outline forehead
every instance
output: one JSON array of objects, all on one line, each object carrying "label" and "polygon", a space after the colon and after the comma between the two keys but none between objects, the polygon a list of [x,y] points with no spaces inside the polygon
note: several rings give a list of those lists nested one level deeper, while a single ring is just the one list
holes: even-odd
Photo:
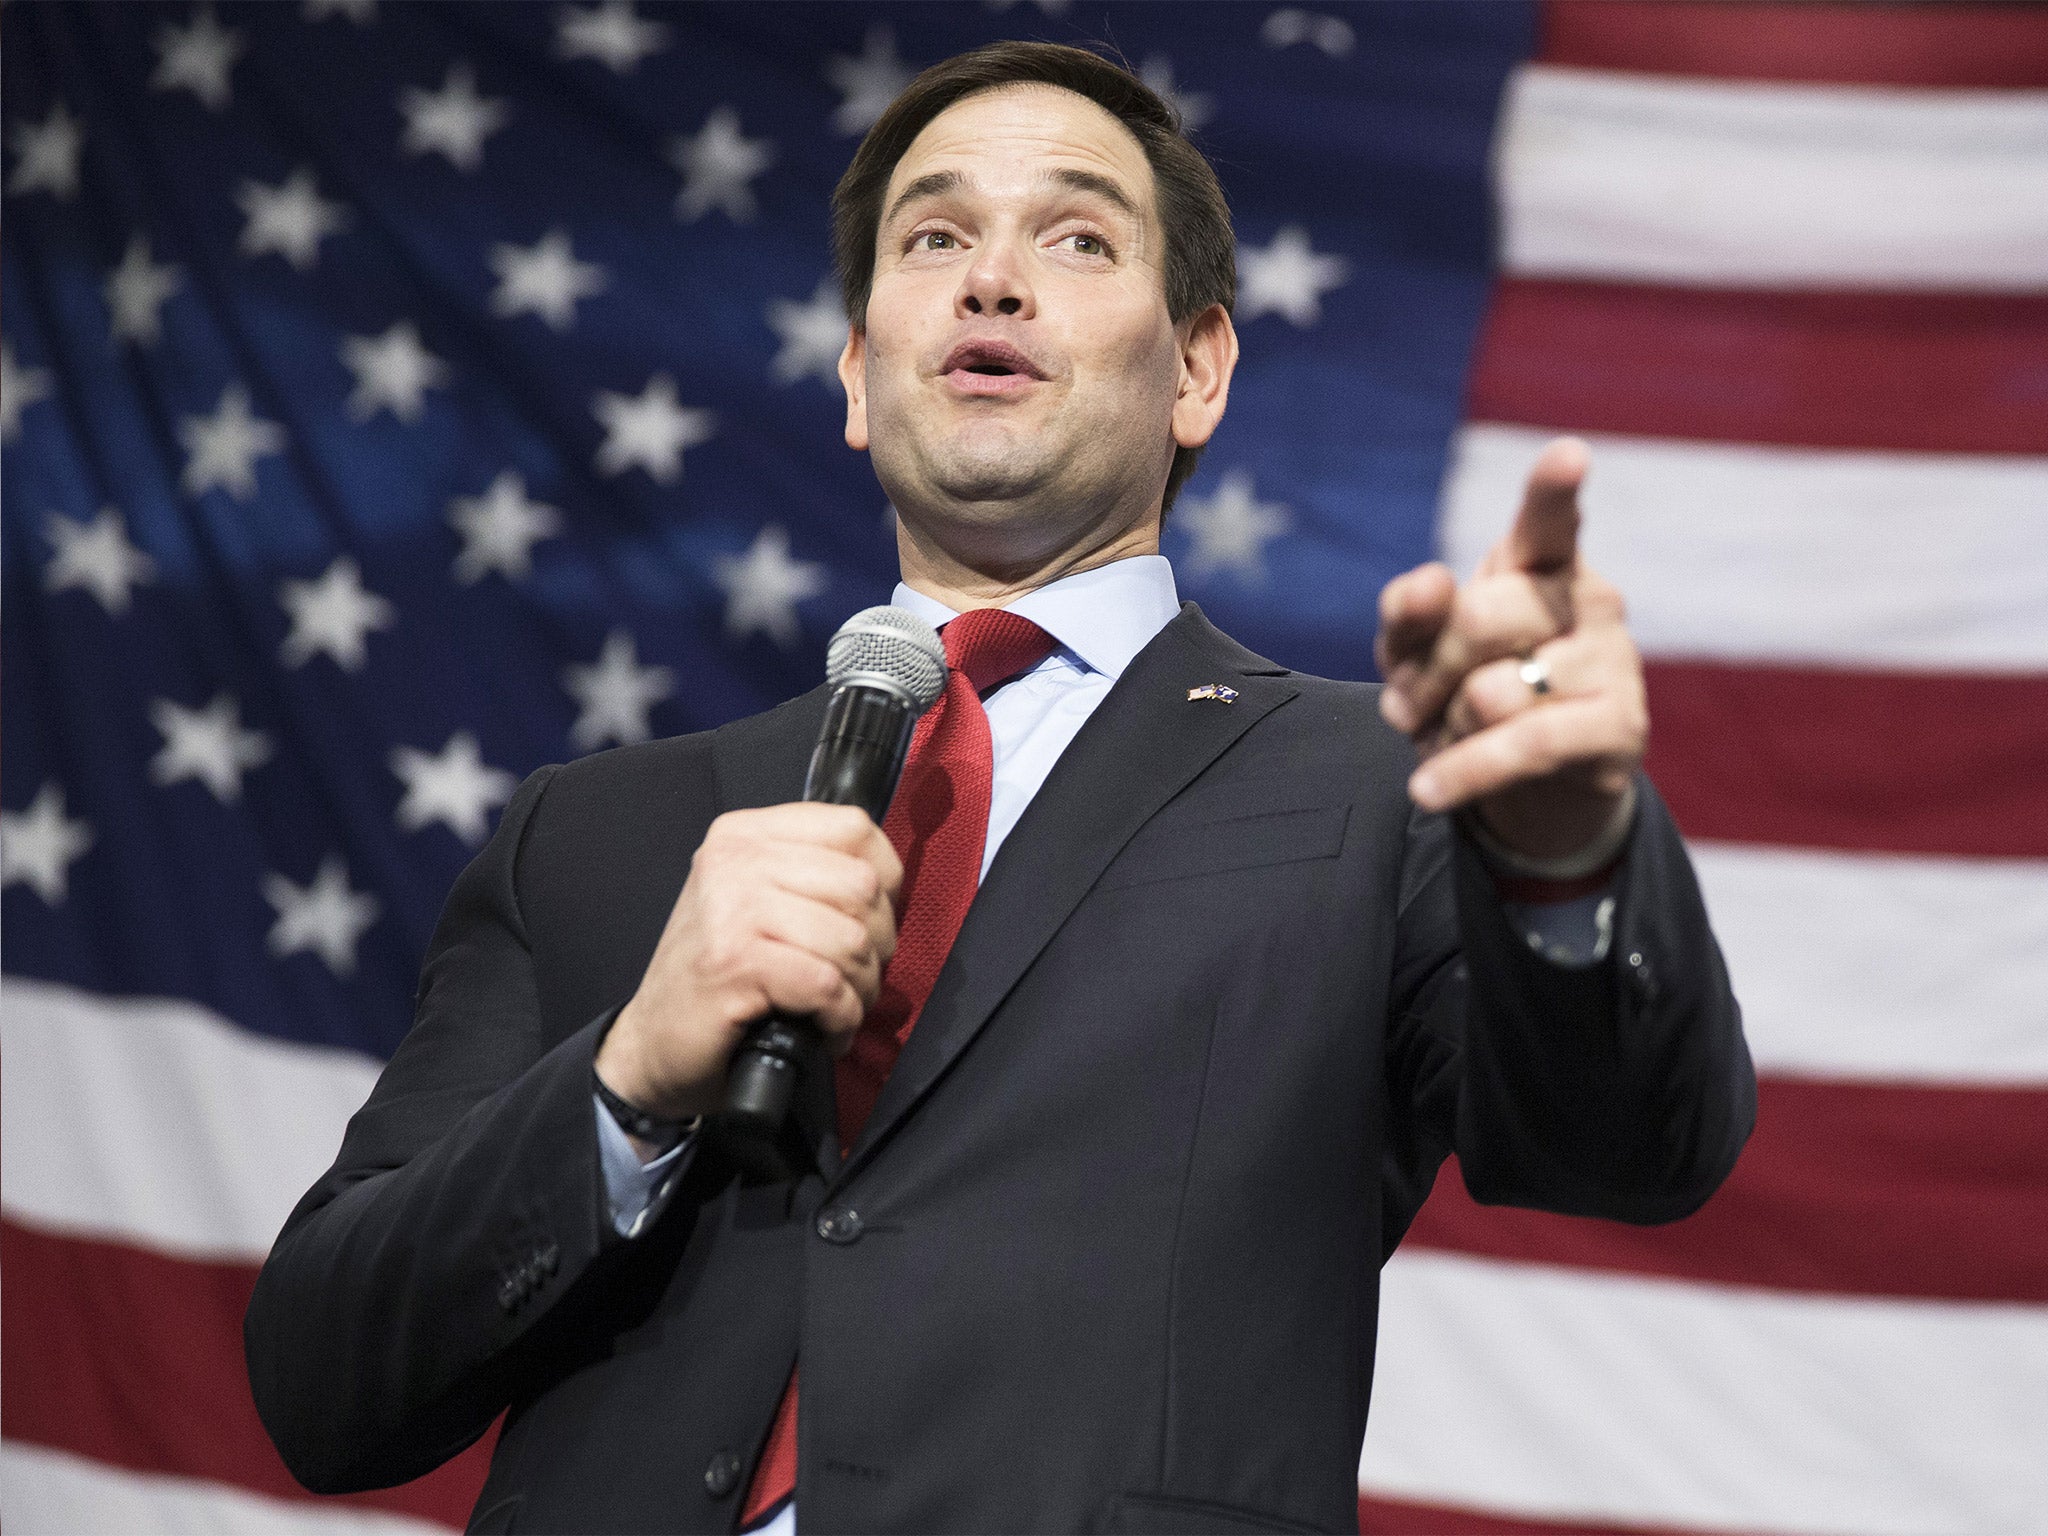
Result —
[{"label": "forehead", "polygon": [[887,207],[910,180],[935,172],[958,169],[971,184],[987,189],[1014,181],[1037,181],[1045,171],[1065,166],[1109,176],[1128,189],[1141,208],[1153,206],[1151,168],[1140,143],[1127,127],[1101,105],[1065,88],[1039,84],[1019,84],[990,89],[954,103],[924,127],[894,167],[883,206]]}]

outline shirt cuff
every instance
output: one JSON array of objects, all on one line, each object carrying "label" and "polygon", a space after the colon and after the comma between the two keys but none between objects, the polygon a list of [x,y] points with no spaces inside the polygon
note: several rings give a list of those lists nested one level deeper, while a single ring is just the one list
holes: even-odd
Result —
[{"label": "shirt cuff", "polygon": [[1605,959],[1612,943],[1615,900],[1611,888],[1559,902],[1503,902],[1502,910],[1511,926],[1524,937],[1531,950],[1550,963],[1569,969],[1585,969]]},{"label": "shirt cuff", "polygon": [[639,1236],[660,1214],[694,1154],[697,1138],[695,1130],[685,1135],[677,1145],[650,1162],[642,1163],[629,1137],[594,1093],[591,1099],[596,1120],[599,1153],[610,1219],[617,1234],[630,1239]]}]

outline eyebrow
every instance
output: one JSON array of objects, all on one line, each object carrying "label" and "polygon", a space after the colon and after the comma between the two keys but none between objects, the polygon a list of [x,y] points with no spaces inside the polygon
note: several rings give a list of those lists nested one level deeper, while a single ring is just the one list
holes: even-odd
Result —
[{"label": "eyebrow", "polygon": [[1142,221],[1142,215],[1135,202],[1116,181],[1098,173],[1079,169],[1060,167],[1049,172],[1049,179],[1072,190],[1093,193],[1118,208],[1132,219]]},{"label": "eyebrow", "polygon": [[925,198],[941,196],[959,189],[964,181],[957,171],[948,170],[925,174],[907,184],[891,205],[883,219],[884,225],[893,220],[908,203]]},{"label": "eyebrow", "polygon": [[[1070,167],[1058,167],[1046,173],[1046,180],[1074,191],[1090,193],[1100,197],[1133,219],[1142,222],[1143,216],[1132,197],[1114,180],[1099,173]],[[906,185],[890,206],[882,221],[885,225],[894,219],[906,205],[921,199],[943,196],[960,190],[966,183],[958,171],[944,170],[920,176]]]}]

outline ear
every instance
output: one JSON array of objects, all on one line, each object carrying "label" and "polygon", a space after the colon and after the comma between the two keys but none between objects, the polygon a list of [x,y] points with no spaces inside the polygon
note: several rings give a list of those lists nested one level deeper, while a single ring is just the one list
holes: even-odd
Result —
[{"label": "ear", "polygon": [[865,407],[865,332],[862,326],[850,324],[848,339],[838,362],[838,374],[846,395],[847,409],[845,440],[848,446],[857,451],[866,451],[869,445],[868,430]]},{"label": "ear", "polygon": [[1229,314],[1221,305],[1212,305],[1187,322],[1187,333],[1181,345],[1181,378],[1172,416],[1172,436],[1178,447],[1195,448],[1206,444],[1224,415],[1230,382],[1239,353],[1239,345]]}]

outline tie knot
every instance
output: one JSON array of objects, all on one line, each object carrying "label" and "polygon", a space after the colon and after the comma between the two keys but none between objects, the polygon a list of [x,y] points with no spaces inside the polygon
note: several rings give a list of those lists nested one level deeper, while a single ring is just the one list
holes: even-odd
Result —
[{"label": "tie knot", "polygon": [[975,609],[948,622],[941,633],[948,665],[962,673],[979,694],[1035,665],[1058,647],[1052,636],[1029,619],[1002,609]]}]

